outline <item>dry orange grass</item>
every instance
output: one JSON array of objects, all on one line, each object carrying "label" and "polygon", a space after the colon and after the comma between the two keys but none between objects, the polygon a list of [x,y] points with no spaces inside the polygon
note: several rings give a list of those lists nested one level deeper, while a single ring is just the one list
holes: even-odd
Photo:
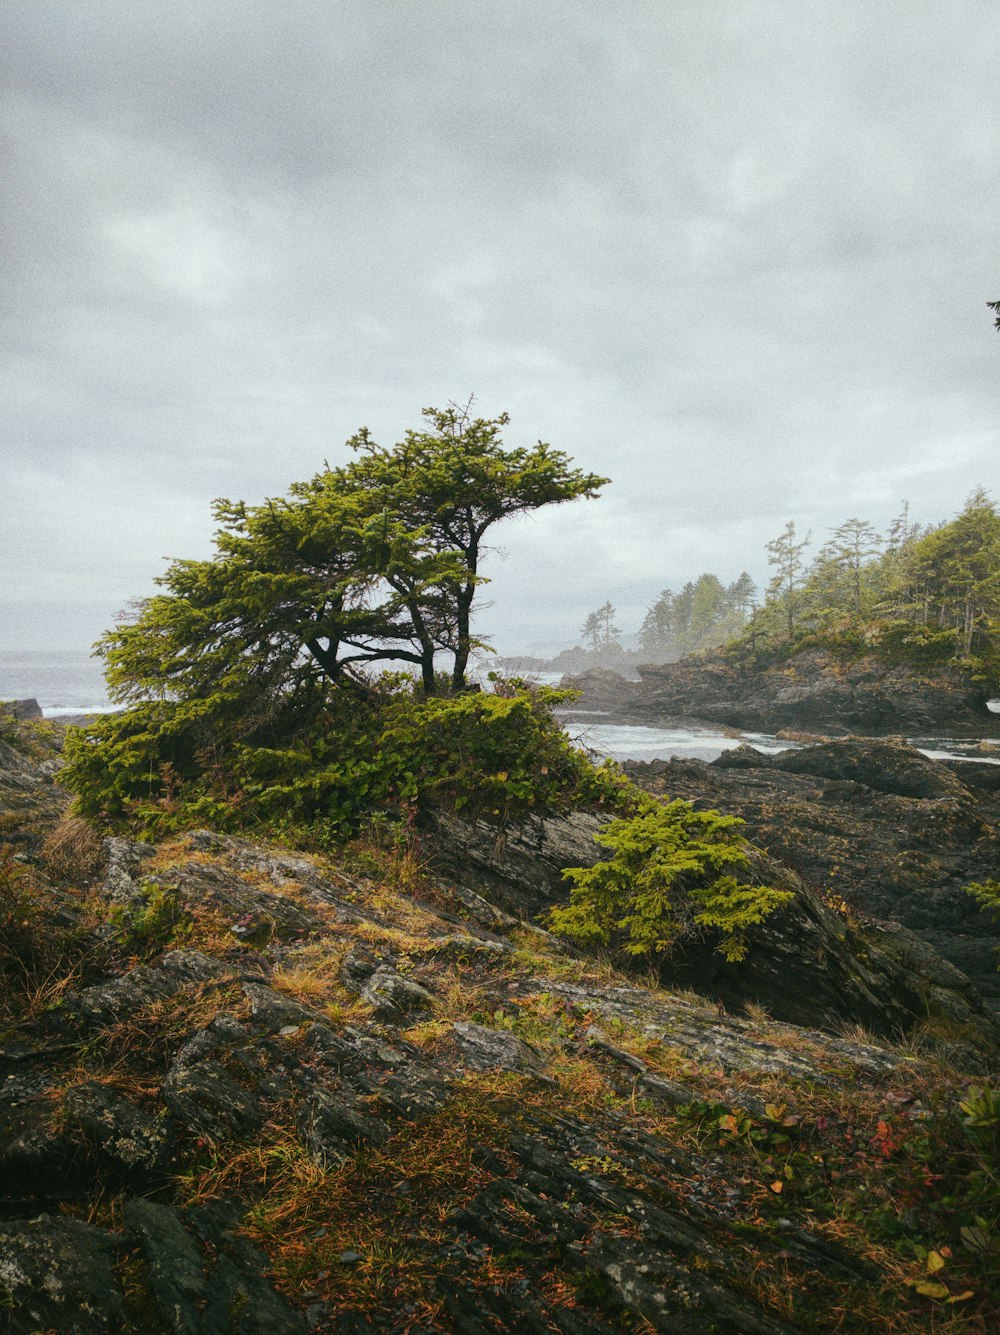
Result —
[{"label": "dry orange grass", "polygon": [[66,882],[91,882],[101,874],[105,861],[102,843],[91,825],[80,817],[65,814],[44,841],[42,852],[46,867],[56,879]]}]

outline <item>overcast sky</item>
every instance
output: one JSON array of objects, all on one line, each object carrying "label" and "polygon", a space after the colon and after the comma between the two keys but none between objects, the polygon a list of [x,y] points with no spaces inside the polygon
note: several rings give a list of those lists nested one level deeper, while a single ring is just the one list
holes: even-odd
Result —
[{"label": "overcast sky", "polygon": [[346,456],[342,442],[364,423],[386,444],[419,423],[420,408],[475,396],[483,416],[510,411],[512,445],[545,439],[614,481],[603,495],[499,528],[484,626],[501,650],[574,638],[585,613],[610,597],[628,630],[658,591],[713,569],[728,583],[744,568],[766,579],[764,545],[791,518],[817,536],[850,515],[886,525],[906,497],[920,520],[947,519],[977,484],[996,489],[1000,415],[1000,345],[984,302],[1000,295],[1000,13],[994,0],[752,0],[628,0],[216,0],[2,0],[0,18],[4,103],[0,647],[87,647],[130,599],[148,593],[166,558],[209,554],[212,497],[264,498]]}]

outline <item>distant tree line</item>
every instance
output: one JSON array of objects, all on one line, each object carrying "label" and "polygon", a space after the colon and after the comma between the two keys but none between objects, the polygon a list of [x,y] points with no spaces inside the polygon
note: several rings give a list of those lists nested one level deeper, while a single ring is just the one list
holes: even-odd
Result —
[{"label": "distant tree line", "polygon": [[753,580],[745,571],[729,586],[709,572],[677,591],[663,589],[648,609],[631,646],[624,645],[615,607],[609,600],[588,615],[581,629],[582,646],[561,655],[565,671],[593,664],[612,667],[667,662],[724,647],[756,660],[781,658],[810,643],[847,653],[877,651],[905,662],[965,661],[975,672],[1000,678],[1000,511],[984,490],[976,489],[954,520],[924,526],[912,521],[907,502],[882,534],[866,519],[853,517],[836,526],[809,560],[812,534],[801,534],[793,520],[765,546],[772,575],[760,605]]},{"label": "distant tree line", "polygon": [[663,663],[720,646],[741,632],[749,620],[757,588],[745,570],[736,581],[726,587],[714,573],[704,573],[694,582],[687,582],[676,595],[669,588],[662,591],[647,612],[639,632],[639,645],[645,661]]},{"label": "distant tree line", "polygon": [[735,582],[725,586],[716,574],[704,573],[695,581],[689,582],[676,594],[670,589],[662,590],[647,611],[637,635],[635,648],[625,648],[621,629],[616,623],[617,609],[609,600],[588,614],[580,630],[581,644],[577,649],[565,651],[557,661],[568,668],[594,663],[611,666],[633,663],[663,663],[677,660],[686,655],[718,648],[740,634],[747,625],[755,606],[756,586],[745,570]]},{"label": "distant tree line", "polygon": [[742,641],[757,652],[778,653],[793,651],[809,640],[839,648],[878,649],[906,658],[929,660],[968,660],[994,674],[1000,662],[1000,512],[985,491],[977,489],[954,520],[924,527],[911,521],[907,503],[883,535],[864,519],[852,518],[833,529],[810,563],[805,555],[811,536],[800,537],[792,520],[768,546],[768,558],[773,570],[764,605],[751,615]]}]

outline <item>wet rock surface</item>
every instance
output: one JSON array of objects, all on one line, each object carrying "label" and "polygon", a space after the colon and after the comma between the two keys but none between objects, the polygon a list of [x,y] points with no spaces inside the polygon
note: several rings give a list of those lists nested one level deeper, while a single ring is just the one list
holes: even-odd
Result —
[{"label": "wet rock surface", "polygon": [[[747,746],[727,753],[714,762],[674,761],[627,765],[630,775],[643,787],[735,814],[747,821],[747,836],[797,873],[810,887],[842,899],[862,913],[901,925],[949,964],[966,975],[994,1007],[1000,1002],[1000,974],[997,970],[1000,930],[963,889],[968,883],[996,876],[1000,859],[1000,768],[959,761],[950,766],[927,758],[905,744],[849,739],[768,756]],[[929,961],[928,951],[901,937],[897,948]],[[954,973],[941,972],[943,986],[954,984]],[[868,940],[881,940],[877,932],[865,930]]]},{"label": "wet rock surface", "polygon": [[[595,859],[600,817],[580,814],[505,831],[443,819],[422,846],[427,875],[416,883],[371,849],[353,866],[200,830],[157,845],[109,841],[103,877],[59,901],[65,928],[92,953],[70,955],[56,990],[30,992],[6,975],[12,1019],[0,1028],[0,1332],[195,1333],[346,1331],[563,1332],[568,1335],[644,1329],[717,1333],[926,1329],[927,1305],[898,1276],[902,1262],[845,1215],[828,1167],[836,1150],[852,1175],[871,1160],[872,1192],[895,1166],[883,1157],[887,1125],[919,1145],[932,1115],[953,1131],[959,1075],[909,1050],[829,1032],[838,1019],[913,1018],[887,946],[872,936],[865,957],[844,921],[803,888],[783,926],[753,943],[754,970],[696,996],[641,983],[556,941],[529,919],[561,892],[560,868]],[[907,969],[936,987],[965,1034],[973,1027],[973,1002],[943,960],[915,947]],[[804,1026],[735,1008],[760,996],[747,980],[768,978],[776,996],[799,991]],[[29,863],[34,894],[45,892],[44,823],[35,812]],[[927,797],[884,797],[930,804],[965,800],[944,781]],[[985,1028],[972,1059],[988,1067],[992,1042]],[[894,1209],[895,1186],[881,1193],[879,1209]]]},{"label": "wet rock surface", "polygon": [[988,690],[952,668],[919,671],[905,666],[890,667],[870,657],[847,663],[824,651],[810,650],[760,672],[736,666],[720,656],[701,656],[662,666],[639,666],[639,684],[603,670],[564,679],[564,683],[584,692],[578,707],[605,711],[615,720],[657,725],[682,720],[697,720],[744,730],[774,732],[783,729],[802,729],[834,735],[862,734],[944,735],[958,737],[1000,737],[1000,718],[987,710]]}]

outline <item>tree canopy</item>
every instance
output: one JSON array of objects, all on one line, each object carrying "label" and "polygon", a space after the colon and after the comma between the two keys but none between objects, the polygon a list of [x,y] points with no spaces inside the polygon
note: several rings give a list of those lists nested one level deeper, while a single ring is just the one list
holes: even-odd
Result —
[{"label": "tree canopy", "polygon": [[790,653],[812,641],[843,652],[874,650],[917,662],[957,660],[994,682],[1000,679],[1000,515],[987,493],[977,488],[953,521],[923,528],[911,522],[907,505],[883,537],[864,519],[851,518],[836,528],[808,567],[800,556],[805,544],[797,543],[792,522],[768,547],[772,562],[779,567],[754,630],[768,632],[768,654]]},{"label": "tree canopy", "polygon": [[215,503],[216,553],[210,560],[173,562],[159,582],[164,591],[142,603],[135,619],[108,632],[100,643],[113,699],[126,703],[149,699],[203,700],[216,695],[246,706],[252,719],[318,681],[362,683],[365,664],[396,662],[419,669],[425,692],[436,690],[436,655],[452,655],[451,686],[463,689],[475,641],[471,612],[482,575],[483,541],[490,527],[508,516],[595,494],[608,480],[572,467],[569,456],[545,443],[507,449],[500,434],[510,418],[481,419],[455,407],[423,410],[424,429],[410,431],[394,447],[379,446],[365,427],[347,442],[357,457],[342,467],[325,469],[306,482],[294,484],[286,497],[254,506],[222,499]]}]

